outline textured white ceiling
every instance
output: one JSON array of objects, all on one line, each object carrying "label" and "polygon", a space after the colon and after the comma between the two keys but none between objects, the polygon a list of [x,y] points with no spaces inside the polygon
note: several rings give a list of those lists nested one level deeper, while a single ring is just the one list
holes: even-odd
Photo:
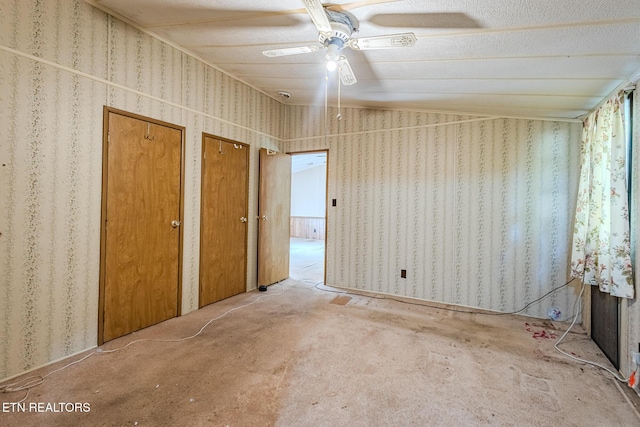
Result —
[{"label": "textured white ceiling", "polygon": [[296,173],[304,171],[319,166],[326,165],[327,161],[327,157],[326,152],[315,152],[313,153],[299,154],[295,154],[291,156],[292,162],[292,173]]},{"label": "textured white ceiling", "polygon": [[[626,82],[640,70],[640,0],[413,0],[395,1],[373,0],[355,1],[335,0],[331,5],[345,5],[360,22],[360,32],[352,34],[354,38],[406,32],[414,32],[418,40],[413,47],[390,50],[368,51],[344,50],[358,81],[355,85],[342,87],[342,105],[359,107],[419,109],[508,116],[566,118],[576,118],[589,112],[609,93]],[[325,70],[324,50],[300,55],[271,58],[261,55],[264,50],[319,44],[316,29],[304,9],[302,0],[258,1],[202,0],[86,0],[91,3],[130,20],[141,28],[172,42],[254,87],[289,104],[313,105],[323,102]],[[330,103],[336,103],[337,89],[334,76],[330,76]],[[280,90],[291,93],[290,99],[277,98]]]}]

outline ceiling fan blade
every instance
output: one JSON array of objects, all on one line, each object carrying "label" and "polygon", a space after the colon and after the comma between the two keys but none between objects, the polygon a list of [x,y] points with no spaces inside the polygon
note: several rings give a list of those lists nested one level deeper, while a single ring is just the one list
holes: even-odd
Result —
[{"label": "ceiling fan blade", "polygon": [[338,69],[340,78],[343,85],[351,85],[356,84],[357,80],[354,74],[346,57],[342,55],[338,61]]},{"label": "ceiling fan blade", "polygon": [[308,53],[314,52],[322,48],[322,46],[302,46],[298,47],[280,49],[268,50],[262,52],[264,56],[271,57],[276,57]]},{"label": "ceiling fan blade", "polygon": [[355,50],[364,50],[385,49],[407,47],[413,46],[416,41],[416,36],[412,33],[400,33],[402,34],[397,34],[377,36],[358,38],[349,40],[349,47]]},{"label": "ceiling fan blade", "polygon": [[314,24],[320,33],[331,33],[332,29],[329,20],[322,4],[320,0],[303,0],[304,5]]},{"label": "ceiling fan blade", "polygon": [[338,11],[347,11],[362,7],[369,6],[375,4],[387,3],[396,2],[402,0],[360,0],[362,1],[357,1],[349,3],[343,4],[328,5],[326,8],[327,10]]}]

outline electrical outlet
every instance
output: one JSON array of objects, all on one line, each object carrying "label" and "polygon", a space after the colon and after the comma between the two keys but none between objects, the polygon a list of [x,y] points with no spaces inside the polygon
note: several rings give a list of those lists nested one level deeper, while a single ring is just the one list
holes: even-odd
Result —
[{"label": "electrical outlet", "polygon": [[631,353],[633,362],[636,366],[640,366],[640,352],[636,352],[632,351]]}]

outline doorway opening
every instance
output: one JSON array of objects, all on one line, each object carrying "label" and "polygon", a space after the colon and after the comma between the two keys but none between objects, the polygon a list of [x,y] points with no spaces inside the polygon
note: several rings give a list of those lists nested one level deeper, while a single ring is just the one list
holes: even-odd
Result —
[{"label": "doorway opening", "polygon": [[313,152],[291,153],[292,160],[291,177],[290,258],[290,271],[289,276],[293,279],[311,284],[324,283],[325,279],[326,206],[327,182],[327,150]]}]

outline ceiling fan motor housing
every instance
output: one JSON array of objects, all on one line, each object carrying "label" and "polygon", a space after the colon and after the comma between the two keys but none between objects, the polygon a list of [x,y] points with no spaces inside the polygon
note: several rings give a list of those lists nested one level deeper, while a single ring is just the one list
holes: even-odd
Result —
[{"label": "ceiling fan motor housing", "polygon": [[319,41],[326,46],[332,45],[337,45],[338,49],[342,49],[349,40],[353,32],[357,32],[359,23],[353,15],[345,12],[336,12],[325,9],[332,29],[331,33],[319,33]]}]

